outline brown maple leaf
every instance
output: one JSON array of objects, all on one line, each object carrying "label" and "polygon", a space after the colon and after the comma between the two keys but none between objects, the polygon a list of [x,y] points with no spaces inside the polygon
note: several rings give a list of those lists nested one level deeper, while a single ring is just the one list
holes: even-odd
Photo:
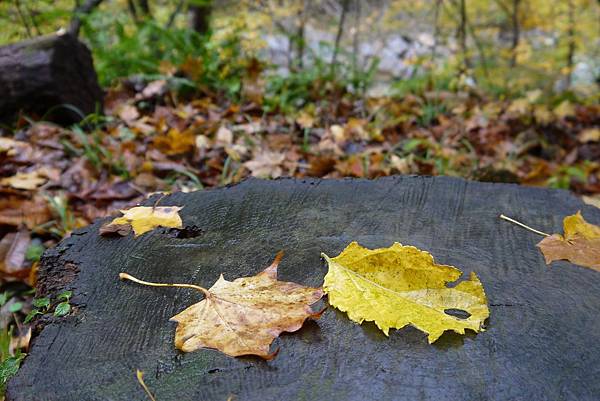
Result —
[{"label": "brown maple leaf", "polygon": [[546,263],[549,264],[556,260],[568,260],[573,263],[590,268],[600,272],[600,227],[591,224],[586,222],[579,211],[574,215],[565,217],[563,222],[564,230],[564,235],[554,234],[543,239],[538,245],[544,255]]},{"label": "brown maple leaf", "polygon": [[545,258],[546,264],[550,263],[557,260],[568,260],[569,262],[600,271],[600,227],[586,222],[579,210],[576,214],[565,217],[563,221],[564,235],[558,234],[549,234],[532,228],[522,223],[503,215],[499,215],[503,219],[509,221],[538,234],[546,237],[537,244]]},{"label": "brown maple leaf", "polygon": [[322,298],[323,292],[321,288],[306,287],[295,283],[277,280],[277,267],[284,253],[279,252],[270,266],[255,276],[239,278],[232,281],[226,281],[222,274],[215,284],[209,289],[189,284],[169,284],[151,283],[139,280],[125,273],[120,273],[120,278],[151,286],[171,286],[197,289],[204,294],[205,299],[193,305],[171,318],[178,323],[175,336],[175,346],[185,352],[190,352],[202,348],[215,348],[230,356],[256,355],[268,360],[272,359],[278,351],[270,352],[271,342],[283,332],[293,332],[300,329],[306,319],[318,319],[323,311],[314,312],[310,306]]}]

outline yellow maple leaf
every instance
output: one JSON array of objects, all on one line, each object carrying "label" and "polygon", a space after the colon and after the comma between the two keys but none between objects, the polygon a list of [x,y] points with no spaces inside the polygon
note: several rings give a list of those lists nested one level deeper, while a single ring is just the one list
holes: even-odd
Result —
[{"label": "yellow maple leaf", "polygon": [[600,227],[586,222],[579,210],[575,215],[568,216],[564,218],[563,223],[564,235],[557,234],[549,235],[536,245],[542,250],[547,265],[556,260],[567,260],[575,264],[591,268],[596,271],[600,271]]},{"label": "yellow maple leaf", "polygon": [[314,312],[310,307],[324,295],[322,289],[303,286],[295,283],[277,280],[277,268],[284,252],[279,252],[270,266],[256,276],[238,278],[231,282],[224,279],[223,274],[209,290],[192,284],[167,284],[146,282],[135,278],[125,273],[118,275],[122,279],[127,279],[144,285],[157,286],[171,286],[197,289],[204,294],[205,299],[189,307],[170,319],[178,323],[175,336],[175,346],[186,353],[203,348],[215,348],[230,356],[256,355],[266,359],[272,359],[278,351],[270,352],[270,345],[281,332],[293,332],[299,330],[307,318],[319,318],[322,312]]},{"label": "yellow maple leaf", "polygon": [[154,136],[153,143],[156,148],[167,155],[176,155],[188,152],[194,149],[195,143],[195,133],[191,128],[180,132],[177,128],[172,128],[165,134]]},{"label": "yellow maple leaf", "polygon": [[154,207],[140,206],[125,210],[121,210],[122,216],[114,219],[108,224],[101,227],[100,232],[103,235],[115,233],[122,235],[127,235],[132,228],[136,237],[141,235],[158,227],[177,228],[182,228],[183,224],[179,212],[183,207],[171,206],[156,206]]},{"label": "yellow maple leaf", "polygon": [[[323,287],[329,298],[329,304],[347,313],[350,319],[360,324],[364,321],[373,321],[387,336],[390,328],[399,329],[409,324],[428,334],[429,343],[436,341],[447,329],[463,334],[467,328],[477,332],[483,330],[483,323],[489,315],[486,298],[482,284],[474,273],[466,280],[451,288],[446,287],[447,283],[457,280],[461,276],[462,272],[453,266],[435,264],[432,255],[413,246],[404,246],[396,242],[391,247],[371,250],[364,247],[353,241],[341,254],[334,258],[321,254],[328,262],[329,270],[325,278]],[[465,319],[445,313],[450,310],[466,311],[469,316]]]}]

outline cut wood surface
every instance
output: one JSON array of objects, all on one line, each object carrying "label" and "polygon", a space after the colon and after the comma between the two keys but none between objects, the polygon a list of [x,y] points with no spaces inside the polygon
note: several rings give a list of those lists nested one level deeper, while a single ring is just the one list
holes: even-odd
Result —
[{"label": "cut wood surface", "polygon": [[99,86],[90,51],[85,45],[69,34],[53,34],[6,46],[0,48],[0,120],[12,119],[20,110],[27,114],[35,114],[46,119],[66,123],[78,121],[85,115],[101,110],[103,93]]},{"label": "cut wood surface", "polygon": [[[51,295],[68,288],[73,291],[74,314],[46,320],[19,372],[9,383],[7,399],[13,401],[147,400],[136,378],[136,369],[145,372],[144,380],[159,401],[188,400],[291,400],[597,400],[600,393],[600,318],[600,273],[563,261],[547,266],[537,246],[541,236],[498,218],[503,213],[546,232],[561,232],[563,218],[580,210],[590,223],[600,224],[600,211],[564,191],[500,184],[488,184],[441,177],[392,177],[375,180],[248,180],[233,187],[165,196],[159,204],[184,206],[180,212],[184,227],[200,227],[199,235],[174,235],[173,230],[158,229],[138,237],[100,237],[98,229],[109,217],[77,232],[45,254],[39,275],[39,295]],[[447,332],[431,346],[425,334],[411,327],[390,331],[389,339],[371,323],[356,325],[341,312],[329,307],[318,321],[307,322],[299,332],[282,335],[272,346],[281,350],[272,362],[253,357],[232,358],[212,349],[183,354],[174,347],[175,324],[168,319],[202,298],[197,290],[146,287],[117,280],[121,271],[149,281],[191,283],[210,288],[222,272],[227,279],[254,275],[268,265],[279,249],[287,252],[279,267],[279,279],[310,286],[320,286],[327,269],[319,254],[338,255],[352,240],[370,248],[388,246],[396,241],[431,252],[437,262],[457,266],[466,275],[475,270],[487,293],[491,315],[485,332],[463,336]],[[152,196],[145,205],[153,205],[158,198]]]}]

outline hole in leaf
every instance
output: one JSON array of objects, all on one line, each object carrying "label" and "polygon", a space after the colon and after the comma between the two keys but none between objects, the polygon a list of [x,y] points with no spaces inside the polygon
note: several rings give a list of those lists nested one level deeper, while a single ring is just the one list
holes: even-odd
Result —
[{"label": "hole in leaf", "polygon": [[449,315],[461,319],[466,319],[470,317],[472,315],[468,312],[460,309],[445,309],[444,312]]}]

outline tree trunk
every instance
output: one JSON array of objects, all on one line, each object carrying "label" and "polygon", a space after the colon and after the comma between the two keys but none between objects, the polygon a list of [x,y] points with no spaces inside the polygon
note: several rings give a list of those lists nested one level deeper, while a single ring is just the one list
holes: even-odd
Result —
[{"label": "tree trunk", "polygon": [[470,67],[470,61],[468,53],[467,42],[467,28],[468,20],[467,22],[466,0],[459,0],[459,24],[457,32],[457,38],[459,43],[461,58],[461,64],[459,68],[459,75],[465,74]]},{"label": "tree trunk", "polygon": [[512,24],[512,34],[511,53],[510,66],[515,68],[517,61],[517,52],[519,44],[520,38],[519,8],[520,0],[513,0],[512,5],[513,5],[512,10],[511,16]]},{"label": "tree trunk", "polygon": [[331,69],[331,74],[335,76],[335,72],[337,61],[337,57],[339,52],[341,39],[343,34],[346,16],[348,10],[349,4],[349,0],[341,0],[342,8],[336,36],[334,46],[332,58],[330,67]]},{"label": "tree trunk", "polygon": [[134,0],[127,0],[127,2],[129,13],[130,13],[133,20],[136,24],[140,22],[139,19],[138,13],[137,12],[137,8],[135,4]]},{"label": "tree trunk", "polygon": [[[565,262],[556,262],[548,267],[536,244],[540,236],[498,218],[502,212],[547,232],[562,232],[562,217],[580,209],[589,222],[600,225],[600,210],[585,204],[567,191],[465,181],[456,178],[395,176],[374,180],[250,180],[227,188],[166,195],[160,204],[184,206],[180,213],[185,227],[196,226],[195,234],[177,237],[172,230],[158,229],[138,237],[101,237],[97,231],[109,218],[77,231],[43,256],[38,275],[37,297],[47,296],[54,300],[61,290],[73,290],[73,313],[63,319],[47,316],[38,321],[31,348],[18,373],[8,384],[7,401],[126,401],[147,399],[135,376],[136,368],[146,373],[144,380],[158,401],[215,400],[273,401],[277,400],[386,401],[493,400],[597,400],[600,389],[600,346],[600,273]],[[395,241],[431,252],[438,263],[454,265],[463,271],[463,278],[476,271],[486,291],[491,315],[484,332],[463,335],[447,332],[431,346],[425,333],[411,327],[390,331],[388,338],[372,323],[354,324],[344,313],[329,306],[320,319],[275,340],[272,349],[281,348],[276,358],[268,362],[252,357],[232,358],[211,349],[182,354],[173,346],[175,324],[167,320],[202,298],[197,291],[171,288],[151,288],[118,281],[120,271],[154,282],[183,282],[209,287],[222,275],[228,280],[256,274],[269,264],[280,249],[286,252],[279,269],[279,279],[310,286],[320,286],[327,269],[319,254],[335,256],[353,240],[371,248],[390,246]],[[151,197],[144,204],[152,206],[158,197]]]},{"label": "tree trunk", "polygon": [[440,34],[440,20],[439,16],[443,0],[435,0],[434,16],[434,20],[433,27],[434,25],[433,38],[433,44],[431,50],[431,56],[432,72],[434,69],[434,65],[436,57],[436,53]]},{"label": "tree trunk", "polygon": [[305,37],[306,15],[306,7],[305,0],[301,0],[299,8],[298,17],[298,28],[295,40],[297,44],[296,64],[298,69],[302,70],[304,65],[303,61],[304,57],[305,45]]},{"label": "tree trunk", "polygon": [[[45,118],[64,123],[70,123],[81,120],[83,116],[101,109],[103,94],[98,82],[89,50],[71,34],[45,36],[0,48],[0,116],[0,120],[7,121],[14,119],[19,111],[40,117],[47,113]],[[75,112],[71,108],[76,108],[80,112]]]},{"label": "tree trunk", "polygon": [[208,1],[201,5],[190,5],[189,8],[191,16],[191,28],[200,34],[204,35],[208,33],[210,28],[210,19],[212,11],[212,2]]},{"label": "tree trunk", "polygon": [[574,57],[576,48],[575,37],[575,6],[573,0],[568,0],[568,30],[567,34],[568,46],[566,61],[567,73],[567,88],[570,88],[572,84],[572,76],[574,65]]},{"label": "tree trunk", "polygon": [[354,17],[354,30],[352,40],[352,68],[354,73],[357,73],[359,70],[359,60],[358,60],[360,49],[360,35],[361,13],[362,10],[361,5],[361,0],[355,0],[354,3],[355,8]]},{"label": "tree trunk", "polygon": [[69,33],[76,37],[79,35],[80,28],[82,23],[81,18],[82,16],[90,13],[93,9],[97,7],[101,4],[103,0],[87,0],[84,4],[80,5],[79,4],[75,7],[69,29]]},{"label": "tree trunk", "polygon": [[144,17],[151,17],[151,12],[148,0],[139,0],[139,7]]}]

